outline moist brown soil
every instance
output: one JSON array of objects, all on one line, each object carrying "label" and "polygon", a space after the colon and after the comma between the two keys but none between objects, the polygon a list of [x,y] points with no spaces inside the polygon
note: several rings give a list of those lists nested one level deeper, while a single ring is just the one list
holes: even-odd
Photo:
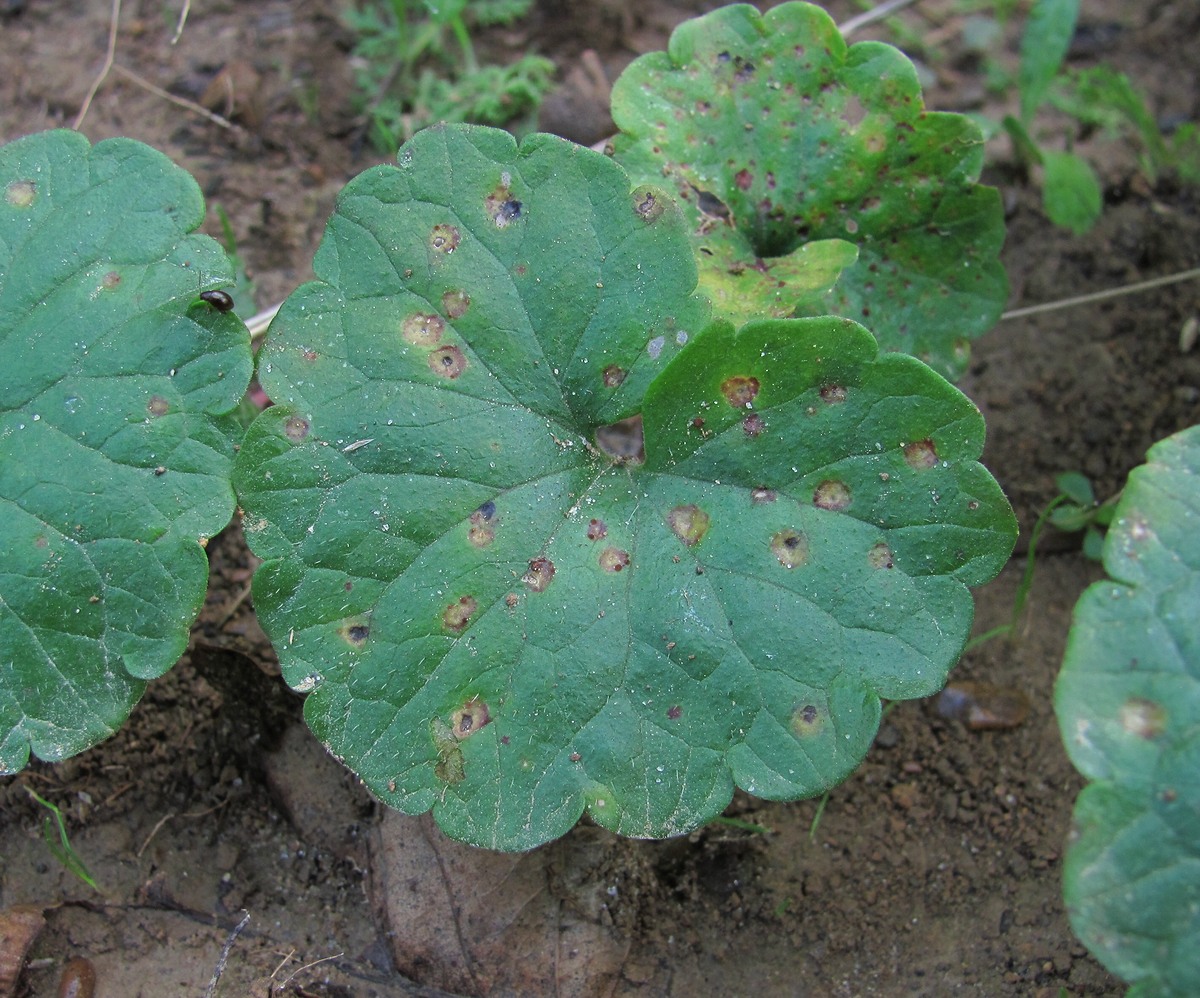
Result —
[{"label": "moist brown soil", "polygon": [[[299,697],[284,688],[247,596],[253,563],[236,524],[210,543],[211,592],[187,656],[149,689],[126,727],[110,740],[58,766],[39,763],[0,783],[0,909],[33,904],[46,920],[19,981],[19,995],[54,995],[65,960],[83,955],[96,965],[98,996],[202,995],[243,912],[251,917],[230,947],[215,994],[381,996],[436,993],[678,995],[1116,995],[1124,991],[1071,934],[1060,894],[1061,859],[1080,780],[1063,755],[1051,693],[1075,599],[1100,573],[1071,536],[1049,536],[1015,640],[992,640],[969,652],[952,677],[1019,690],[1031,701],[1027,719],[1007,731],[975,731],[920,701],[895,704],[863,766],[824,802],[769,803],[738,794],[722,823],[665,843],[620,840],[589,826],[525,857],[504,857],[448,843],[429,823],[384,810],[306,734]],[[174,95],[200,101],[223,72],[235,86],[213,104],[239,126],[224,129],[114,70],[98,91],[81,129],[93,141],[124,134],[157,146],[197,176],[211,206],[207,232],[220,235],[216,205],[227,211],[265,307],[304,280],[336,191],[354,174],[383,159],[364,145],[353,101],[348,35],[333,5],[308,0],[194,4],[178,45],[170,45],[177,5],[127,0],[117,35],[116,64]],[[990,431],[985,460],[1011,497],[1026,536],[1061,471],[1083,470],[1103,497],[1115,492],[1152,443],[1200,418],[1200,351],[1180,352],[1179,331],[1197,309],[1196,284],[1001,323],[977,344],[962,389],[984,409]],[[1198,192],[1165,177],[1152,187],[1126,148],[1098,137],[1082,145],[1104,179],[1107,203],[1099,226],[1082,239],[1052,227],[998,142],[987,179],[1002,188],[1010,214],[1006,256],[1016,308],[1186,270],[1200,259]],[[482,45],[495,54],[535,47],[556,60],[565,88],[549,104],[542,125],[590,142],[606,134],[605,85],[636,54],[664,46],[670,27],[713,3],[543,0],[527,26],[493,33]],[[10,0],[0,7],[0,140],[72,123],[103,60],[109,4]],[[1186,1],[1140,4],[1089,3],[1072,62],[1106,62],[1131,75],[1164,121],[1200,118],[1194,49],[1200,9]],[[985,62],[963,46],[961,3],[932,0],[858,35],[919,45],[931,108],[1002,114],[1011,100],[984,90]],[[40,835],[43,815],[27,787],[63,808],[73,844],[101,888],[88,889],[51,857]],[[1009,620],[1024,563],[1018,558],[977,596],[977,633]],[[1014,65],[1015,28],[994,57]],[[856,12],[849,2],[828,3],[837,20]]]}]

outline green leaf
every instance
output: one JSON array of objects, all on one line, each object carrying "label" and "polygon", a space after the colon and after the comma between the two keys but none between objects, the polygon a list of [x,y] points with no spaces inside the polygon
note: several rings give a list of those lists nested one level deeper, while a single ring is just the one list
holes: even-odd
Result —
[{"label": "green leaf", "polygon": [[1073,471],[1058,474],[1055,479],[1056,487],[1070,500],[1078,506],[1091,508],[1095,503],[1095,495],[1090,480],[1080,472]]},{"label": "green leaf", "polygon": [[629,66],[613,87],[613,116],[621,132],[614,142],[615,156],[637,180],[669,184],[683,204],[701,271],[701,289],[713,299],[717,312],[737,324],[754,317],[834,313],[864,322],[885,350],[914,354],[952,378],[965,370],[969,342],[995,324],[1009,291],[998,256],[1003,239],[1003,213],[998,191],[977,184],[984,148],[978,127],[965,116],[924,111],[915,68],[896,48],[870,41],[847,47],[834,23],[819,7],[785,2],[763,15],[749,5],[733,5],[683,24],[672,34],[668,52],[645,55]]},{"label": "green leaf", "polygon": [[1022,36],[1018,77],[1021,121],[1027,124],[1032,121],[1065,57],[1075,30],[1080,0],[1036,0]]},{"label": "green leaf", "polygon": [[1097,582],[1084,593],[1077,605],[1054,701],[1062,733],[1071,760],[1086,778],[1094,781],[1078,798],[1064,873],[1064,893],[1073,929],[1109,970],[1141,988],[1137,993],[1184,997],[1200,993],[1200,918],[1200,675],[1200,547],[1195,524],[1200,521],[1200,428],[1190,428],[1152,447],[1147,464],[1132,471],[1104,545],[1104,565],[1112,581]]},{"label": "green leaf", "polygon": [[1051,221],[1072,231],[1077,235],[1086,234],[1099,218],[1103,205],[1103,196],[1099,181],[1088,162],[1075,154],[1045,151],[1042,160],[1044,165],[1043,196],[1045,210]]},{"label": "green leaf", "polygon": [[977,462],[984,430],[977,408],[913,357],[881,356],[866,329],[840,318],[708,324],[684,227],[669,198],[633,184],[612,160],[545,135],[516,143],[494,130],[449,126],[420,133],[400,151],[400,166],[372,169],[344,189],[316,260],[317,279],[285,302],[259,361],[263,386],[276,402],[249,429],[234,473],[251,544],[265,560],[254,581],[255,605],[293,688],[310,691],[304,712],[316,735],[389,805],[413,814],[431,809],[449,835],[496,849],[526,849],[565,833],[586,809],[601,825],[635,837],[682,834],[721,813],[736,784],[773,799],[817,794],[849,775],[868,748],[878,725],[880,701],[934,692],[963,648],[973,611],[967,588],[997,573],[1015,542],[1014,518],[995,482]]},{"label": "green leaf", "polygon": [[0,648],[0,772],[17,772],[33,752],[43,759],[59,760],[105,739],[125,720],[148,680],[165,672],[182,653],[205,592],[208,564],[201,544],[227,524],[235,505],[229,478],[233,452],[230,417],[250,379],[251,359],[245,326],[200,300],[199,293],[231,282],[228,260],[214,240],[191,233],[203,219],[203,201],[193,178],[150,147],[120,138],[91,146],[78,133],[56,130],[0,147],[0,339],[6,360],[0,371]]}]

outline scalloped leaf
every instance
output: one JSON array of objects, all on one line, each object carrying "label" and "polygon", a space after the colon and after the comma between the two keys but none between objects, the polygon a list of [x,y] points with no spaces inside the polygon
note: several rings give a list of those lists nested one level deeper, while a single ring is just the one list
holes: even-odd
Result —
[{"label": "scalloped leaf", "polygon": [[1111,580],[1091,585],[1077,604],[1054,701],[1067,752],[1082,775],[1093,781],[1078,797],[1064,872],[1064,894],[1073,930],[1108,969],[1134,984],[1130,994],[1188,997],[1200,991],[1200,652],[1200,426],[1157,443],[1148,453],[1148,463],[1131,472],[1104,544],[1104,565]]},{"label": "scalloped leaf", "polygon": [[243,324],[200,300],[199,294],[233,280],[227,257],[213,239],[192,233],[203,220],[203,199],[194,180],[160,153],[133,140],[113,139],[92,146],[78,133],[54,130],[0,147],[0,339],[6,360],[0,373],[0,666],[0,771],[11,773],[24,767],[31,751],[44,760],[62,760],[114,733],[140,697],[148,679],[161,675],[181,656],[208,582],[204,540],[227,525],[235,506],[230,480],[236,425],[229,416],[246,390],[253,367]]},{"label": "scalloped leaf", "polygon": [[670,38],[668,51],[643,55],[628,67],[612,88],[612,113],[621,133],[613,142],[614,156],[636,178],[669,185],[683,202],[701,271],[701,285],[720,313],[736,323],[759,316],[839,314],[869,325],[884,350],[910,353],[954,380],[966,367],[970,342],[997,322],[1009,290],[999,255],[1005,233],[999,192],[978,184],[984,144],[977,126],[964,115],[924,111],[916,70],[898,49],[874,41],[847,46],[828,14],[811,4],[791,2],[761,14],[751,5],[733,5],[681,24]]},{"label": "scalloped leaf", "polygon": [[432,809],[441,828],[463,841],[506,850],[529,848],[565,833],[586,809],[601,825],[632,837],[682,834],[720,813],[737,784],[770,798],[816,795],[850,774],[877,731],[881,700],[934,692],[961,651],[973,612],[968,588],[997,573],[1016,539],[1012,514],[996,483],[977,462],[984,436],[981,415],[958,391],[913,357],[878,354],[870,333],[846,319],[766,320],[742,328],[707,322],[683,221],[664,194],[637,188],[611,159],[544,135],[516,144],[505,132],[452,126],[420,133],[401,150],[400,166],[370,170],[343,191],[316,261],[317,281],[298,290],[279,312],[258,369],[273,406],[250,427],[234,472],[251,545],[265,560],[254,580],[255,605],[293,688],[310,691],[304,712],[316,735],[386,803],[410,814]]}]

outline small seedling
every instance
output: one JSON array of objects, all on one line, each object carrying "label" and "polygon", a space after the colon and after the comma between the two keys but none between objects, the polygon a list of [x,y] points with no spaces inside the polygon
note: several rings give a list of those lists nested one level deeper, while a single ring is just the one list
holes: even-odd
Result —
[{"label": "small seedling", "polygon": [[43,838],[49,850],[54,857],[66,870],[93,889],[99,892],[100,888],[88,870],[84,862],[71,843],[62,812],[55,804],[44,799],[27,786],[25,791],[38,803],[51,812],[51,817],[46,817],[43,822]]}]

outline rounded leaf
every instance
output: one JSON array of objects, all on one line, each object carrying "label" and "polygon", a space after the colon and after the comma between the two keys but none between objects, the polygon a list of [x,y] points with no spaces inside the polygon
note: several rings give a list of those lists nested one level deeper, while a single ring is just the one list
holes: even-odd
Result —
[{"label": "rounded leaf", "polygon": [[925,111],[915,69],[898,49],[874,41],[847,46],[833,21],[819,7],[791,1],[762,14],[747,4],[725,7],[677,27],[666,51],[635,59],[613,86],[612,108],[620,133],[614,142],[615,157],[636,177],[670,184],[683,204],[701,269],[701,288],[713,299],[717,312],[736,322],[763,316],[841,314],[871,327],[884,350],[914,354],[953,379],[965,370],[970,342],[996,323],[1007,296],[1007,280],[998,258],[1003,240],[1003,213],[998,191],[978,185],[984,143],[976,125],[963,115]]},{"label": "rounded leaf", "polygon": [[737,785],[775,799],[817,794],[851,773],[877,731],[881,700],[936,691],[961,650],[971,622],[969,586],[996,573],[1015,541],[1011,510],[977,458],[984,438],[981,415],[962,395],[914,358],[882,356],[866,329],[839,318],[706,325],[686,233],[670,202],[636,187],[610,159],[543,135],[516,146],[505,133],[449,126],[417,135],[401,152],[400,166],[369,171],[344,191],[317,259],[317,278],[285,303],[259,365],[264,388],[276,401],[250,428],[234,473],[252,546],[266,559],[254,582],[255,605],[317,735],[387,803],[411,814],[431,809],[449,835],[496,849],[526,849],[566,832],[586,808],[601,825],[632,836],[680,835],[719,814]]},{"label": "rounded leaf", "polygon": [[214,240],[191,233],[204,218],[201,194],[193,179],[155,150],[131,140],[113,139],[94,146],[74,131],[33,135],[0,148],[0,338],[6,362],[0,367],[0,648],[0,772],[14,772],[26,765],[30,751],[52,761],[74,754],[112,734],[137,702],[147,680],[165,672],[181,655],[208,581],[205,540],[226,525],[235,505],[229,478],[233,452],[230,416],[250,381],[251,359],[245,326],[199,299],[201,292],[232,281],[228,261]]},{"label": "rounded leaf", "polygon": [[1095,781],[1079,795],[1064,871],[1064,892],[1072,927],[1102,963],[1147,994],[1182,997],[1200,992],[1200,919],[1197,914],[1200,885],[1200,539],[1200,428],[1191,428],[1153,446],[1147,463],[1131,472],[1104,544],[1103,561],[1110,580],[1091,585],[1077,603],[1054,702],[1068,755],[1085,777]]}]

